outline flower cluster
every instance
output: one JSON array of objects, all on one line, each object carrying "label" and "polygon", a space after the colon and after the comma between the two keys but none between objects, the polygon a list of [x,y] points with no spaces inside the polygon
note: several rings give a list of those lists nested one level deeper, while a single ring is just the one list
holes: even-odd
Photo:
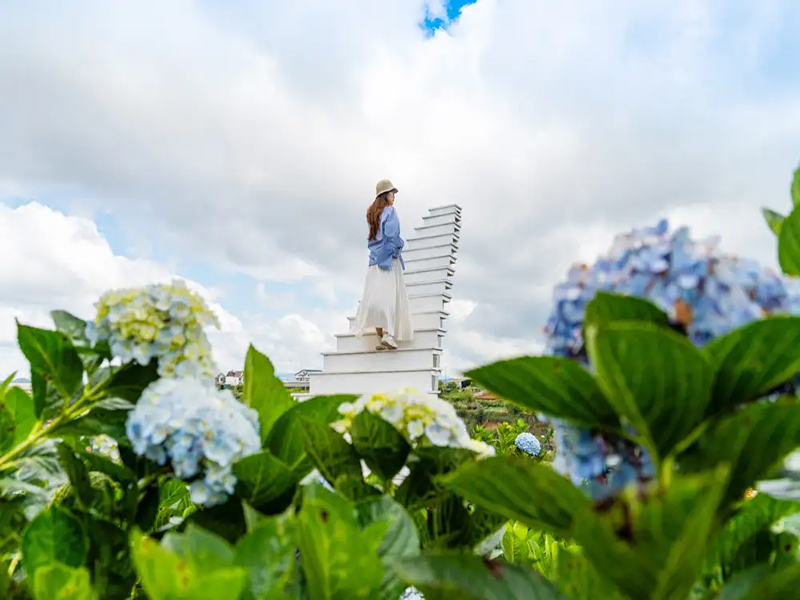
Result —
[{"label": "flower cluster", "polygon": [[685,331],[691,341],[700,346],[719,336],[769,314],[797,314],[800,310],[800,282],[782,277],[770,270],[761,268],[757,262],[720,253],[717,239],[693,241],[685,227],[670,233],[667,221],[663,220],[654,227],[641,229],[617,237],[610,251],[591,266],[583,264],[574,266],[568,273],[567,281],[557,286],[554,295],[555,305],[545,328],[550,354],[584,359],[583,326],[586,307],[598,290],[648,299],[663,310],[675,326]]},{"label": "flower cluster", "polygon": [[[695,345],[702,346],[717,337],[769,314],[797,314],[800,310],[800,292],[797,281],[784,278],[752,261],[724,254],[719,250],[717,239],[699,241],[691,240],[687,227],[670,232],[667,221],[661,221],[654,227],[639,229],[617,237],[610,251],[591,265],[577,265],[570,270],[565,281],[555,288],[553,309],[546,326],[547,354],[572,358],[588,363],[583,336],[584,319],[587,306],[599,290],[647,299],[664,311],[675,329],[684,332]],[[654,476],[652,464],[646,452],[624,440],[555,420],[558,454],[554,467],[571,478],[573,482],[583,484],[594,499],[606,497],[633,483],[647,481]]]},{"label": "flower cluster", "polygon": [[101,434],[93,438],[87,451],[105,456],[115,462],[120,463],[121,461],[118,444],[116,440],[105,434]]},{"label": "flower cluster", "polygon": [[354,417],[365,410],[389,422],[414,445],[425,439],[433,446],[439,447],[462,448],[475,452],[482,457],[494,455],[495,451],[492,446],[470,438],[466,426],[451,404],[437,397],[407,389],[400,393],[391,395],[383,394],[364,395],[353,403],[343,403],[338,409],[343,418],[331,425],[340,433],[349,433]]},{"label": "flower cluster", "polygon": [[193,378],[163,378],[147,387],[127,420],[126,431],[135,452],[163,465],[169,462],[176,476],[182,479],[191,480],[190,491],[192,501],[197,504],[209,506],[223,503],[233,491],[236,479],[232,472],[233,462],[260,450],[258,415],[254,410],[237,401],[228,390],[219,391],[209,381]]},{"label": "flower cluster", "polygon": [[515,446],[520,450],[531,456],[538,456],[541,451],[541,445],[538,439],[532,434],[528,432],[522,432],[515,439]]},{"label": "flower cluster", "polygon": [[144,287],[108,291],[102,296],[96,305],[97,311],[95,319],[87,324],[86,335],[91,343],[108,342],[112,355],[126,362],[134,360],[143,366],[156,358],[159,362],[159,373],[162,377],[207,376],[213,375],[215,368],[211,356],[211,348],[203,327],[218,325],[215,315],[198,295],[190,291],[183,282],[177,281],[169,285],[155,284]]},{"label": "flower cluster", "polygon": [[404,591],[399,600],[424,600],[424,596],[414,587],[409,587]]}]

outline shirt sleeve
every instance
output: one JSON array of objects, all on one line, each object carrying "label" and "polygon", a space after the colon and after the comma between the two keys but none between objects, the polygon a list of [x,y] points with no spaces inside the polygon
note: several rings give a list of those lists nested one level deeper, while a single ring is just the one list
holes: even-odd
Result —
[{"label": "shirt sleeve", "polygon": [[383,233],[388,243],[393,249],[393,256],[398,258],[404,246],[404,242],[400,236],[400,222],[396,210],[392,207],[388,207],[387,210],[388,214],[384,223]]}]

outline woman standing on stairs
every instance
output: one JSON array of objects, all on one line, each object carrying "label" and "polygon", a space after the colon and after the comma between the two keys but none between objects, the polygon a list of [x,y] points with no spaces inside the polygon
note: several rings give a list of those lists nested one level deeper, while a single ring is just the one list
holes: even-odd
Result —
[{"label": "woman standing on stairs", "polygon": [[377,350],[395,350],[399,341],[412,341],[414,332],[408,297],[403,276],[404,265],[402,257],[404,242],[400,236],[400,222],[394,206],[395,195],[398,191],[388,179],[377,182],[375,199],[367,210],[369,262],[363,294],[353,326],[353,332],[358,338],[375,330],[380,340]]}]

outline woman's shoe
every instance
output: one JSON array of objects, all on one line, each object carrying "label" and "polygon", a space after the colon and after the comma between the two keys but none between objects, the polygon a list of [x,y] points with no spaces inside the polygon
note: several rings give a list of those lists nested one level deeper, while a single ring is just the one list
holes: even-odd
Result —
[{"label": "woman's shoe", "polygon": [[381,339],[381,344],[384,348],[392,350],[396,350],[398,346],[395,341],[393,336],[385,332]]}]

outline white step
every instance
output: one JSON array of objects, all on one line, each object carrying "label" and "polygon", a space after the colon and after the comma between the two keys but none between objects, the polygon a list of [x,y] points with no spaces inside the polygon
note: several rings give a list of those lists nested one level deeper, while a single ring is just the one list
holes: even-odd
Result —
[{"label": "white step", "polygon": [[457,235],[460,230],[460,225],[455,223],[447,223],[447,224],[428,226],[415,227],[414,231],[418,237],[424,237],[442,235]]},{"label": "white step", "polygon": [[402,275],[406,285],[410,284],[437,281],[440,280],[446,280],[450,278],[454,275],[454,268],[448,266],[426,269],[415,269],[407,268]]},{"label": "white step", "polygon": [[462,209],[459,205],[455,204],[447,204],[449,205],[440,206],[429,209],[429,213],[433,215],[447,214],[452,213],[456,213],[460,214]]},{"label": "white step", "polygon": [[423,217],[423,225],[428,226],[441,225],[454,222],[460,224],[461,218],[460,214],[456,213],[448,213],[450,214],[432,215],[427,215]]},{"label": "white step", "polygon": [[458,247],[458,237],[452,234],[446,233],[445,234],[429,235],[419,235],[406,239],[403,253],[416,250],[446,245],[450,245]]},{"label": "white step", "polygon": [[[373,351],[378,344],[379,340],[376,334],[365,334],[361,338],[357,338],[353,333],[336,334],[336,352],[368,352]],[[436,328],[438,329],[416,329],[413,341],[398,341],[398,348],[441,348],[445,330]]]},{"label": "white step", "polygon": [[443,279],[443,280],[428,282],[406,282],[406,286],[409,297],[414,296],[436,294],[442,294],[449,293],[449,291],[452,286],[452,281]]},{"label": "white step", "polygon": [[404,249],[402,253],[405,262],[438,257],[447,255],[455,257],[457,256],[457,246],[456,246],[450,242],[443,244],[434,246],[410,249]]},{"label": "white step", "polygon": [[413,315],[421,313],[445,311],[447,304],[451,298],[448,294],[436,294],[414,295],[410,292],[416,288],[408,288],[410,308]]},{"label": "white step", "polygon": [[324,366],[322,370],[326,373],[353,372],[361,371],[368,372],[378,372],[400,370],[413,370],[440,369],[442,349],[415,349],[400,349],[392,351],[382,351],[339,353],[323,353]]},{"label": "white step", "polygon": [[404,263],[407,271],[419,271],[433,269],[448,268],[455,264],[456,258],[450,254],[427,258],[409,259],[404,256]]},{"label": "white step", "polygon": [[339,373],[318,373],[311,376],[311,384],[310,395],[324,395],[344,393],[357,394],[377,393],[384,392],[391,393],[407,388],[413,388],[423,393],[436,393],[439,379],[439,370],[425,370]]},{"label": "white step", "polygon": [[[448,316],[447,312],[439,310],[434,311],[414,312],[412,307],[412,316],[414,327],[417,329],[430,329],[443,328],[445,321]],[[352,329],[355,320],[355,316],[348,317],[348,318],[348,325],[350,331]]]}]

